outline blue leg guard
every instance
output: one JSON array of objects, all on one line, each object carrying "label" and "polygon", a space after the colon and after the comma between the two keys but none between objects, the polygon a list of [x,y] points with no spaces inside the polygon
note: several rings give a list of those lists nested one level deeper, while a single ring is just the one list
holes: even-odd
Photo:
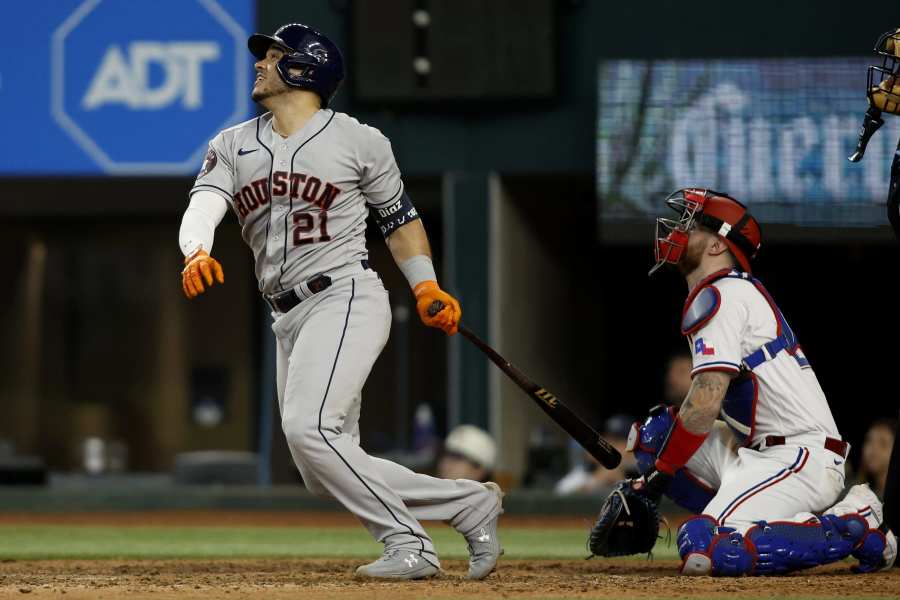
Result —
[{"label": "blue leg guard", "polygon": [[680,529],[677,537],[679,553],[683,560],[681,573],[692,575],[734,576],[747,575],[777,575],[830,563],[852,555],[860,560],[860,565],[854,569],[860,572],[876,571],[882,563],[886,537],[878,531],[870,529],[865,519],[855,514],[841,516],[827,515],[814,522],[802,523],[760,521],[743,536],[730,527],[717,527],[714,520],[707,516],[695,517],[684,523]]},{"label": "blue leg guard", "polygon": [[726,527],[717,527],[715,519],[706,515],[702,515],[690,519],[683,524],[679,530],[677,537],[678,548],[682,561],[681,574],[690,575],[739,576],[752,572],[756,559],[754,549],[743,537],[732,528]]},{"label": "blue leg guard", "polygon": [[840,517],[833,515],[826,515],[814,522],[807,523],[771,522],[760,521],[747,532],[746,537],[755,549],[758,557],[753,574],[758,575],[781,574],[826,564],[840,560],[850,555],[863,539],[869,530],[866,520],[858,515],[852,514]]},{"label": "blue leg guard", "polygon": [[879,570],[885,566],[884,552],[887,545],[887,539],[884,533],[875,529],[869,529],[864,535],[862,539],[853,551],[851,555],[859,560],[859,565],[851,567],[852,571],[858,573],[866,573]]},{"label": "blue leg guard", "polygon": [[716,528],[716,520],[708,515],[701,515],[691,518],[684,522],[679,529],[676,538],[679,554],[682,560],[681,573],[689,575],[709,575],[712,569],[709,553],[709,547],[712,540],[715,536]]}]

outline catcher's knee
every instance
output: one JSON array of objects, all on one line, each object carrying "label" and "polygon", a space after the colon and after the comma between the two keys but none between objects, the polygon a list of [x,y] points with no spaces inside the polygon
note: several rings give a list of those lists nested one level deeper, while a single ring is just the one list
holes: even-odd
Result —
[{"label": "catcher's knee", "polygon": [[679,554],[682,559],[681,573],[688,575],[739,576],[750,573],[753,569],[756,559],[756,554],[752,544],[732,528],[718,526],[715,519],[707,515],[701,515],[687,520],[679,529],[677,539]]}]

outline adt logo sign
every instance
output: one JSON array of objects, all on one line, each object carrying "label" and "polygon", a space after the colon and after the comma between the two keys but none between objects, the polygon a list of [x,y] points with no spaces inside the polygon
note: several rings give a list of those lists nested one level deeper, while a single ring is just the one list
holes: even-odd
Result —
[{"label": "adt logo sign", "polygon": [[77,144],[106,172],[120,174],[170,174],[193,173],[198,169],[208,141],[218,130],[249,117],[250,56],[246,46],[247,33],[216,0],[157,0],[145,4],[121,0],[86,0],[55,30],[52,39],[52,107],[54,119]]}]

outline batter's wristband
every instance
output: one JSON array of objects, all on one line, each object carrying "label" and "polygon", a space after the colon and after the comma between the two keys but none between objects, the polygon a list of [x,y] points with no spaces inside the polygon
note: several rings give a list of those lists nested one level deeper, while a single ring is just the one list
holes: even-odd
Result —
[{"label": "batter's wristband", "polygon": [[412,290],[415,290],[416,286],[424,281],[436,281],[437,277],[430,257],[426,255],[417,255],[404,261],[398,265],[401,271],[406,278]]},{"label": "batter's wristband", "polygon": [[671,475],[685,465],[708,437],[709,433],[697,434],[691,432],[685,428],[680,418],[676,418],[664,445],[656,461],[656,469]]}]

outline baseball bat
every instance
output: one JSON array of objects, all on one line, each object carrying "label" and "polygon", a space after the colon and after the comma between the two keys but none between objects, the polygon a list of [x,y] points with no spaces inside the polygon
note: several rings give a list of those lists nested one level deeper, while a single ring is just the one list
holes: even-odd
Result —
[{"label": "baseball bat", "polygon": [[[541,408],[549,417],[607,469],[615,469],[621,461],[621,455],[614,447],[553,394],[534,382],[464,325],[460,323],[457,331],[482,352]],[[436,300],[429,307],[428,314],[433,317],[444,308],[444,304]]]}]

